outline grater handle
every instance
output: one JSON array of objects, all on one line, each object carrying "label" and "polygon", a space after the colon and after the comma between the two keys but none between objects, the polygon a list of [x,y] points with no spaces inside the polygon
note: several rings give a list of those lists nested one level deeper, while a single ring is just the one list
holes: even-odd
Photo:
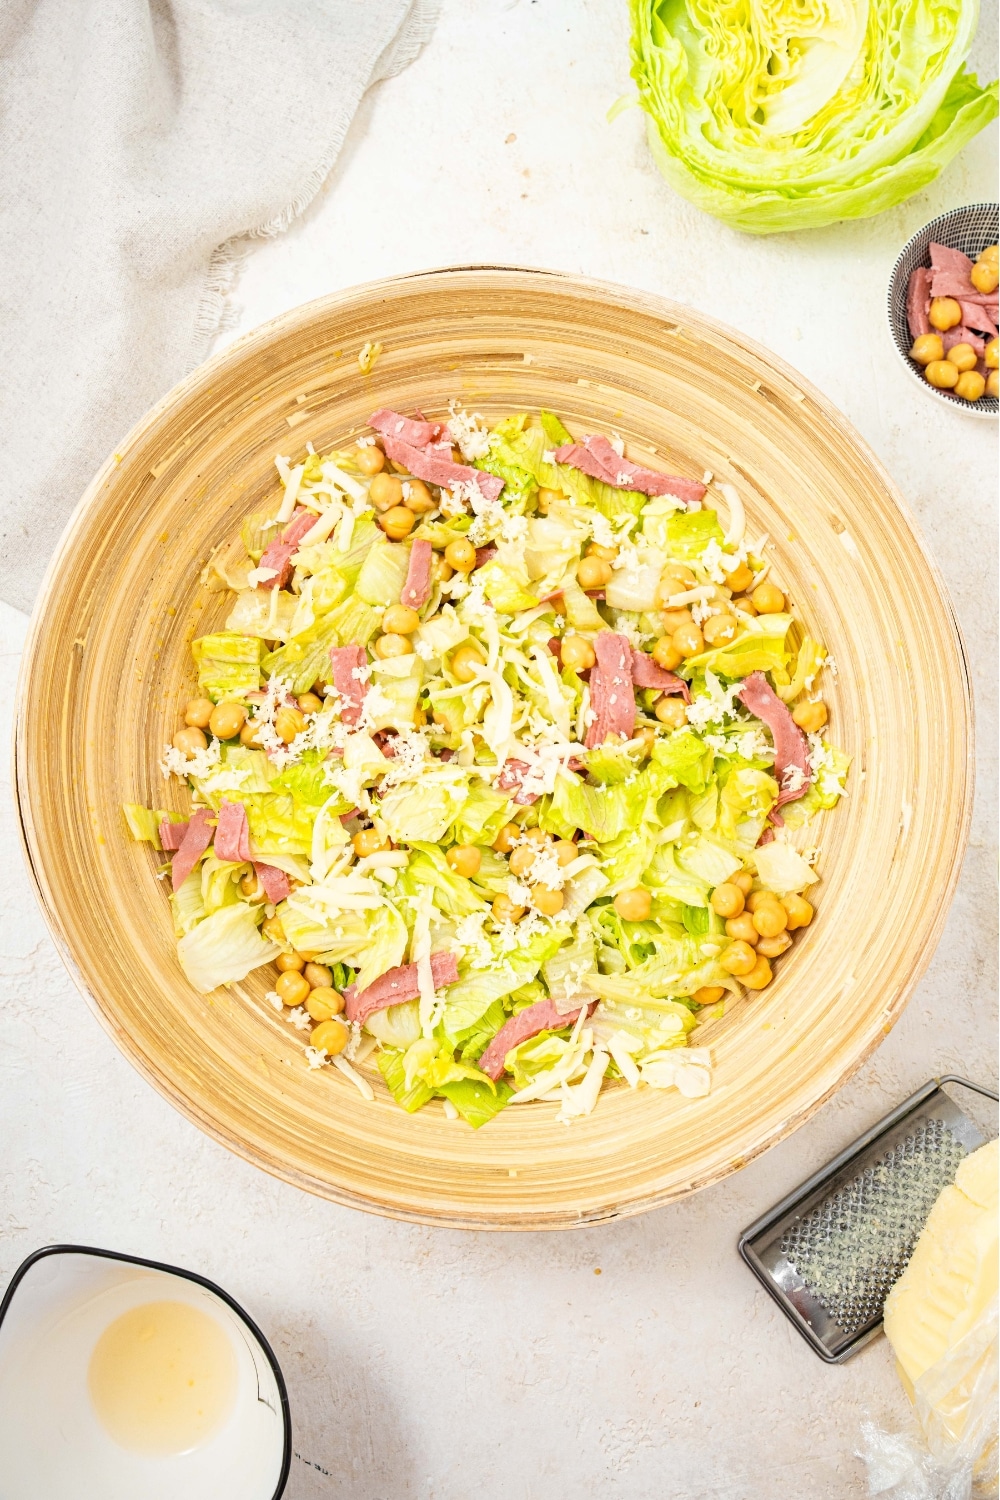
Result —
[{"label": "grater handle", "polygon": [[988,1088],[958,1075],[949,1074],[938,1077],[934,1082],[939,1086],[950,1083],[960,1085],[994,1101],[1000,1103],[1000,1094]]}]

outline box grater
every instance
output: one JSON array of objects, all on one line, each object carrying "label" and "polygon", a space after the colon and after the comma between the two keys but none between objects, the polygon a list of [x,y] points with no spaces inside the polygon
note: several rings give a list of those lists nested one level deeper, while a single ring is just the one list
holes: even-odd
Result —
[{"label": "box grater", "polygon": [[[999,1099],[995,1092],[950,1074],[931,1080],[741,1234],[738,1246],[740,1255],[812,1348],[828,1363],[843,1363],[880,1332],[885,1299],[908,1262],[939,1191],[953,1182],[961,1159],[997,1134],[995,1114],[980,1102]],[[961,1094],[964,1109],[945,1090],[945,1085]],[[976,1105],[979,1121],[965,1112]]]}]

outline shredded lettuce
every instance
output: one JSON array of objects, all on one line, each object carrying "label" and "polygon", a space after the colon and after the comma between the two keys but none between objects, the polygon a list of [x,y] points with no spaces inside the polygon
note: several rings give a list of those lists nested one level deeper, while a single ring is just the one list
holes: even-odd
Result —
[{"label": "shredded lettuce", "polygon": [[128,828],[134,840],[150,842],[158,852],[162,848],[159,832],[159,823],[165,819],[172,821],[184,821],[183,816],[175,813],[162,813],[148,809],[139,804],[128,803],[123,805],[123,812]]},{"label": "shredded lettuce", "polygon": [[226,621],[226,631],[269,640],[286,640],[293,632],[293,624],[300,602],[298,596],[282,590],[247,589],[239,593]]},{"label": "shredded lettuce", "polygon": [[385,1047],[405,1050],[422,1035],[419,1014],[419,1001],[410,1001],[370,1013],[365,1023],[365,1029],[378,1039]]},{"label": "shredded lettuce", "polygon": [[497,1082],[494,1090],[484,1083],[471,1078],[466,1078],[441,1085],[438,1090],[439,1094],[448,1099],[472,1128],[477,1129],[491,1120],[505,1107],[513,1092],[510,1086],[502,1081]]},{"label": "shredded lettuce", "polygon": [[437,843],[460,813],[467,794],[468,780],[461,768],[447,765],[424,773],[417,784],[406,783],[391,789],[383,796],[379,805],[379,816],[389,836],[396,841],[417,841]]},{"label": "shredded lettuce", "polygon": [[394,906],[387,903],[371,913],[367,925],[368,942],[359,954],[361,964],[355,981],[359,991],[365,989],[388,970],[397,966],[403,961],[408,943],[408,934],[406,922]]},{"label": "shredded lettuce", "polygon": [[725,536],[715,513],[712,509],[688,512],[675,512],[666,516],[665,533],[665,547],[671,557],[688,562],[699,559],[712,541],[721,546]]},{"label": "shredded lettuce", "polygon": [[645,774],[637,773],[630,781],[594,786],[582,781],[571,771],[560,771],[556,776],[548,818],[559,821],[558,827],[582,828],[599,842],[603,843],[614,839],[637,824],[643,814],[649,793],[649,785]]},{"label": "shredded lettuce", "polygon": [[273,961],[280,951],[278,945],[263,938],[257,928],[257,912],[243,901],[221,907],[199,922],[181,937],[177,946],[178,957],[186,977],[197,991],[207,993],[220,986],[240,981],[254,969]]},{"label": "shredded lettuce", "polygon": [[765,887],[780,895],[799,893],[819,878],[802,855],[788,844],[777,840],[756,850],[754,858],[758,874]]},{"label": "shredded lettuce", "polygon": [[407,575],[410,547],[402,543],[394,543],[382,537],[371,546],[364,558],[355,585],[355,590],[359,598],[371,606],[388,606],[399,602],[401,591]]},{"label": "shredded lettuce", "polygon": [[434,1096],[434,1090],[418,1078],[413,1079],[408,1085],[405,1070],[405,1053],[387,1048],[378,1053],[376,1059],[378,1067],[396,1103],[408,1112],[413,1113],[426,1105]]},{"label": "shredded lettuce", "polygon": [[258,690],[261,684],[262,642],[259,638],[230,632],[223,632],[202,637],[192,642],[192,652],[198,667],[198,684],[200,691],[214,702],[243,699],[248,692]]},{"label": "shredded lettuce", "polygon": [[731,680],[742,678],[755,671],[772,672],[783,684],[788,681],[785,669],[790,656],[784,645],[792,620],[790,614],[763,614],[747,620],[741,633],[733,642],[687,659],[679,670],[683,676],[691,678],[711,672]]},{"label": "shredded lettuce", "polygon": [[447,990],[443,1018],[444,1029],[449,1039],[455,1039],[481,1019],[493,1001],[509,995],[534,978],[544,961],[557,951],[563,938],[558,932],[546,931],[534,935],[515,952],[507,956],[503,955],[496,939],[488,939],[497,956],[492,966],[470,972]]}]

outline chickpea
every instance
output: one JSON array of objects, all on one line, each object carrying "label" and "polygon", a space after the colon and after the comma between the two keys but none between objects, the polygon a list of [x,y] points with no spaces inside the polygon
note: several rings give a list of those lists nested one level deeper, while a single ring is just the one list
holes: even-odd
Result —
[{"label": "chickpea", "polygon": [[369,498],[377,511],[386,512],[401,505],[403,497],[402,482],[397,476],[379,472],[372,480],[369,489]]},{"label": "chickpea", "polygon": [[536,885],[532,892],[531,903],[534,909],[547,916],[555,916],[563,907],[565,899],[563,892],[543,885]]},{"label": "chickpea", "polygon": [[539,513],[546,514],[552,504],[563,502],[566,498],[563,492],[545,487],[538,489],[536,500]]},{"label": "chickpea", "polygon": [[687,723],[687,708],[681,697],[662,694],[657,701],[654,707],[654,714],[657,720],[667,728],[672,730],[680,728]]},{"label": "chickpea", "polygon": [[609,582],[612,576],[612,569],[608,563],[599,558],[593,557],[584,557],[578,565],[577,570],[577,578],[580,585],[584,590],[595,590],[601,588]]},{"label": "chickpea", "polygon": [[553,852],[560,867],[565,868],[579,856],[579,851],[576,844],[570,840],[560,840],[554,844]]},{"label": "chickpea", "polygon": [[773,892],[766,890],[758,890],[751,893],[748,897],[746,903],[747,910],[752,913],[756,911],[760,905],[764,904],[777,902],[778,898]]},{"label": "chickpea", "polygon": [[264,921],[261,929],[264,936],[275,942],[285,942],[285,935],[283,925],[279,917],[275,916]]},{"label": "chickpea", "polygon": [[209,726],[210,720],[215,707],[211,700],[206,698],[196,698],[188,701],[185,708],[184,719],[186,725],[203,729]]},{"label": "chickpea", "polygon": [[521,838],[521,830],[518,824],[513,821],[502,826],[493,844],[493,849],[500,854],[509,854],[515,846],[515,841]]},{"label": "chickpea", "polygon": [[638,742],[640,756],[644,759],[649,757],[655,744],[656,738],[655,730],[650,726],[645,726],[634,734],[633,739]]},{"label": "chickpea", "polygon": [[480,870],[482,859],[481,852],[475,845],[456,845],[446,852],[446,861],[454,873],[465,878],[471,878]]},{"label": "chickpea", "polygon": [[673,632],[672,639],[674,645],[686,657],[696,656],[702,652],[705,642],[701,629],[692,623],[691,625],[683,625]]},{"label": "chickpea", "polygon": [[787,930],[792,931],[809,925],[814,913],[814,909],[810,902],[800,895],[796,894],[791,894],[782,898],[781,903],[786,913],[787,919]]},{"label": "chickpea", "polygon": [[431,577],[434,582],[445,582],[451,579],[454,574],[454,569],[445,560],[443,554],[434,554],[431,563]]},{"label": "chickpea", "polygon": [[733,942],[723,954],[720,960],[721,965],[727,972],[736,976],[744,976],[751,973],[757,962],[755,950],[744,941],[738,940]]},{"label": "chickpea", "polygon": [[929,363],[925,368],[925,377],[932,386],[939,389],[952,389],[957,383],[960,371],[947,360],[937,360]]},{"label": "chickpea", "polygon": [[509,859],[509,869],[514,876],[519,877],[526,875],[533,865],[537,853],[537,849],[527,844],[520,844],[512,850]]},{"label": "chickpea", "polygon": [[381,635],[375,642],[373,648],[375,654],[380,660],[385,660],[413,654],[413,644],[407,636],[400,634],[389,633]]},{"label": "chickpea", "polygon": [[787,928],[787,914],[779,902],[775,900],[759,904],[752,915],[752,921],[758,933],[765,938],[775,937]]},{"label": "chickpea", "polygon": [[251,871],[240,880],[240,888],[243,895],[251,901],[263,900],[267,894],[256,872]]},{"label": "chickpea", "polygon": [[207,739],[202,729],[196,726],[190,726],[176,732],[172,741],[173,747],[186,756],[190,756],[207,747]]},{"label": "chickpea", "polygon": [[744,870],[740,870],[728,878],[728,883],[735,885],[743,894],[744,898],[751,892],[753,883],[753,875],[748,871]]},{"label": "chickpea", "polygon": [[961,372],[975,369],[978,358],[973,348],[968,343],[961,343],[953,346],[948,354],[948,360]]},{"label": "chickpea", "polygon": [[1000,281],[1000,275],[996,264],[980,259],[972,268],[970,272],[970,280],[977,291],[983,294],[988,294],[996,290]]},{"label": "chickpea", "polygon": [[996,266],[1000,263],[1000,248],[997,244],[993,244],[982,250],[977,258],[979,262],[984,262]]},{"label": "chickpea", "polygon": [[694,572],[686,565],[676,562],[670,562],[665,565],[662,577],[676,580],[676,585],[673,589],[674,593],[696,586],[697,580]]},{"label": "chickpea", "polygon": [[655,643],[651,654],[656,664],[668,671],[673,671],[681,664],[683,657],[670,635],[663,635]]},{"label": "chickpea", "polygon": [[785,599],[782,591],[769,581],[764,581],[755,588],[750,596],[758,614],[774,614],[781,613],[785,606]]},{"label": "chickpea", "polygon": [[672,636],[678,628],[695,624],[690,610],[686,608],[673,610],[664,608],[661,612],[661,627],[666,635]]},{"label": "chickpea", "polygon": [[382,621],[382,628],[384,632],[398,635],[410,635],[419,627],[420,618],[416,610],[403,605],[393,605],[385,610]]},{"label": "chickpea", "polygon": [[736,637],[738,630],[737,620],[732,616],[727,614],[722,614],[709,617],[702,628],[704,638],[707,645],[716,646],[731,642]]},{"label": "chickpea", "polygon": [[245,746],[251,748],[261,748],[261,743],[259,736],[261,725],[248,721],[243,727],[240,732],[240,743]]},{"label": "chickpea", "polygon": [[786,931],[771,937],[762,938],[757,946],[757,952],[769,959],[777,957],[792,946],[792,938]]},{"label": "chickpea", "polygon": [[614,909],[623,920],[632,921],[644,921],[650,916],[652,901],[651,893],[643,887],[637,887],[632,889],[621,892],[614,900]]},{"label": "chickpea", "polygon": [[361,445],[355,451],[353,456],[356,465],[360,472],[368,476],[373,476],[377,474],[384,468],[385,460],[385,453],[375,445]]},{"label": "chickpea", "polygon": [[691,999],[702,1007],[714,1004],[723,998],[726,992],[724,986],[702,986],[691,995]]},{"label": "chickpea", "polygon": [[744,985],[751,990],[762,990],[771,982],[773,975],[768,959],[761,955],[756,961],[751,971],[742,976]]},{"label": "chickpea", "polygon": [[753,617],[757,616],[759,612],[749,597],[745,596],[735,597],[731,600],[731,607],[736,610]]},{"label": "chickpea", "polygon": [[726,586],[735,594],[745,590],[752,581],[753,573],[744,561],[731,572],[725,574]]},{"label": "chickpea", "polygon": [[304,975],[293,970],[288,970],[280,974],[275,986],[276,991],[285,1006],[292,1007],[300,1005],[307,997],[310,992],[310,986]]},{"label": "chickpea", "polygon": [[737,886],[727,881],[716,886],[710,898],[710,903],[714,911],[724,918],[733,918],[738,917],[745,907],[745,899],[742,890]]},{"label": "chickpea", "polygon": [[476,558],[476,547],[464,537],[451,542],[445,547],[444,556],[447,563],[458,572],[466,573],[474,569]]},{"label": "chickpea", "polygon": [[402,505],[390,509],[382,515],[381,525],[384,532],[391,541],[401,541],[411,532],[416,523],[415,513],[407,507]]},{"label": "chickpea", "polygon": [[910,357],[916,362],[922,365],[926,365],[932,361],[944,359],[944,353],[943,342],[939,334],[926,334],[916,337],[910,351]]},{"label": "chickpea", "polygon": [[301,972],[305,966],[305,960],[296,952],[279,954],[275,964],[280,972]]},{"label": "chickpea", "polygon": [[590,642],[580,635],[567,635],[562,638],[560,655],[563,666],[576,671],[586,670],[593,667],[596,662],[596,654]]},{"label": "chickpea", "polygon": [[280,707],[274,717],[274,728],[279,738],[286,744],[291,744],[298,734],[302,733],[307,727],[305,717],[298,708],[287,706]]},{"label": "chickpea", "polygon": [[238,735],[247,718],[247,710],[241,703],[225,702],[219,704],[214,708],[208,724],[212,734],[220,740],[228,740]]},{"label": "chickpea", "polygon": [[485,658],[480,648],[472,643],[460,647],[455,651],[451,659],[452,672],[459,682],[470,682],[474,680],[480,667],[485,664]]},{"label": "chickpea", "polygon": [[340,1020],[332,1018],[321,1022],[311,1031],[310,1044],[317,1049],[325,1051],[330,1058],[344,1051],[350,1036],[349,1028]]},{"label": "chickpea", "polygon": [[297,705],[304,714],[316,714],[324,707],[324,699],[314,692],[311,691],[300,695],[296,700]]},{"label": "chickpea", "polygon": [[305,964],[304,977],[313,989],[324,989],[331,988],[333,979],[332,970],[327,966],[314,961],[310,961]]},{"label": "chickpea", "polygon": [[670,600],[676,595],[684,591],[684,585],[670,573],[666,572],[662,575],[655,592],[654,599],[655,608],[667,611],[670,607]]},{"label": "chickpea", "polygon": [[1000,393],[1000,372],[996,369],[990,369],[986,378],[985,392],[988,396],[997,397]]},{"label": "chickpea", "polygon": [[388,851],[391,847],[391,841],[382,835],[374,827],[358,831],[351,840],[356,855],[360,858],[365,858],[375,854]]},{"label": "chickpea", "polygon": [[963,399],[972,402],[977,401],[984,394],[986,383],[985,378],[975,370],[965,370],[959,377],[954,387],[955,394]]},{"label": "chickpea", "polygon": [[727,935],[734,940],[742,942],[749,946],[755,946],[760,937],[753,923],[752,917],[749,912],[745,911],[738,916],[727,920],[725,925]]},{"label": "chickpea", "polygon": [[305,1008],[312,1019],[317,1022],[327,1021],[343,1012],[345,1005],[343,997],[331,987],[317,987],[311,991],[305,1002]]},{"label": "chickpea", "polygon": [[437,503],[428,488],[422,481],[412,479],[404,482],[404,498],[406,506],[415,514],[424,514],[436,508]]},{"label": "chickpea", "polygon": [[511,922],[515,923],[519,922],[526,912],[524,907],[514,905],[507,896],[501,894],[496,897],[492,904],[492,913],[497,923]]},{"label": "chickpea", "polygon": [[828,712],[825,702],[808,700],[797,705],[792,712],[793,721],[807,734],[818,733],[827,722],[828,718]]},{"label": "chickpea", "polygon": [[618,556],[618,548],[605,546],[592,541],[587,547],[585,555],[595,557],[609,563],[613,562]]},{"label": "chickpea", "polygon": [[997,369],[1000,362],[1000,339],[994,338],[987,343],[985,348],[984,361],[989,370],[993,370]]},{"label": "chickpea", "polygon": [[932,299],[928,316],[931,326],[941,332],[946,331],[960,324],[962,315],[958,301],[952,298],[944,297]]},{"label": "chickpea", "polygon": [[432,713],[432,722],[437,725],[443,730],[445,734],[450,735],[454,732],[452,722],[448,716],[439,710]]}]

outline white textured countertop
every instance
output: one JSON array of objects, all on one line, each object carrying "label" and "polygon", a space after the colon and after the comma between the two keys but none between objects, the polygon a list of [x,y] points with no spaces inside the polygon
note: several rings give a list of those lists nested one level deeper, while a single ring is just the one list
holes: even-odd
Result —
[{"label": "white textured countertop", "polygon": [[[639,1219],[562,1235],[469,1234],[396,1224],[329,1205],[263,1175],[200,1134],[139,1079],[101,1029],[63,972],[22,870],[8,786],[3,786],[2,1007],[0,1014],[0,1286],[29,1251],[56,1240],[103,1245],[182,1264],[225,1284],[272,1339],[290,1388],[296,1449],[288,1500],[468,1500],[620,1496],[632,1500],[842,1500],[865,1493],[855,1449],[862,1412],[902,1426],[908,1414],[883,1340],[842,1368],[825,1367],[800,1340],[737,1258],[734,1241],[745,1225],[932,1074],[952,1070],[989,1083],[996,1078],[995,943],[995,428],[934,404],[899,367],[883,323],[884,288],[897,250],[913,231],[944,208],[996,196],[996,127],[979,137],[928,191],[878,219],[765,240],[737,236],[673,196],[652,167],[636,110],[608,125],[605,111],[628,87],[625,0],[447,0],[435,38],[417,63],[367,98],[328,187],[288,235],[253,248],[238,289],[239,333],[295,304],[362,280],[447,263],[498,262],[564,269],[652,289],[730,322],[796,365],[847,413],[896,478],[945,577],[964,628],[978,694],[980,801],[963,880],[939,952],[896,1029],[852,1082],[794,1137],[719,1187]],[[9,609],[0,617],[4,712],[10,713],[24,620]],[[975,51],[983,76],[995,70],[997,13],[992,6]]]}]

